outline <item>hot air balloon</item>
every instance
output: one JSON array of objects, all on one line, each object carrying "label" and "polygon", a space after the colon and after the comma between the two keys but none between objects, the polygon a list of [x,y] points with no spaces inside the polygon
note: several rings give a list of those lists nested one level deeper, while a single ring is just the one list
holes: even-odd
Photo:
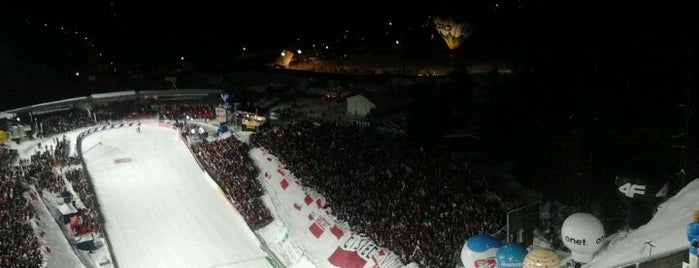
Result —
[{"label": "hot air balloon", "polygon": [[471,25],[465,22],[458,22],[452,19],[447,19],[436,17],[434,20],[435,27],[437,31],[441,36],[445,42],[452,53],[461,45],[464,39],[471,35],[472,31]]}]

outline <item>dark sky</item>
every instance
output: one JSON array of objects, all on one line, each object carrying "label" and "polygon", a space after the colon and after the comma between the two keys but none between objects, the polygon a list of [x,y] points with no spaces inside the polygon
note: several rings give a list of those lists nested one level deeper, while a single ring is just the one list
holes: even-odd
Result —
[{"label": "dark sky", "polygon": [[379,27],[383,21],[406,19],[414,19],[428,14],[425,7],[433,5],[414,1],[411,5],[384,3],[377,5],[375,1],[362,0],[347,2],[324,2],[314,3],[304,2],[294,3],[290,1],[285,3],[266,1],[249,1],[242,3],[235,1],[172,1],[161,4],[145,3],[141,1],[83,1],[69,0],[47,2],[21,1],[3,9],[15,19],[29,19],[36,23],[46,23],[80,29],[94,39],[97,45],[113,50],[117,53],[139,52],[168,53],[191,53],[199,51],[201,47],[209,47],[211,51],[240,49],[246,44],[250,50],[281,47],[297,38],[320,39],[339,35],[344,28],[364,30]]},{"label": "dark sky", "polygon": [[[697,48],[699,33],[699,18],[695,9],[686,3],[671,1],[559,1],[548,0],[410,1],[291,1],[281,3],[269,1],[171,1],[158,4],[142,1],[77,1],[0,1],[0,66],[15,72],[22,72],[21,68],[47,70],[40,79],[60,82],[49,86],[62,87],[72,73],[90,63],[95,53],[103,53],[101,64],[109,63],[150,66],[162,64],[177,64],[181,55],[191,62],[229,62],[246,47],[249,53],[272,51],[295,45],[296,38],[301,38],[301,45],[329,41],[342,35],[343,30],[374,36],[387,28],[387,22],[393,22],[396,28],[421,24],[429,14],[468,20],[479,26],[460,52],[476,51],[477,45],[492,57],[510,61],[525,60],[535,64],[546,64],[548,69],[578,75],[570,78],[583,80],[604,73],[645,68],[668,69],[657,64],[673,63],[680,69],[691,47]],[[30,74],[22,79],[15,79],[19,74],[4,72],[0,77],[0,82],[8,76],[15,81],[37,83],[38,78]],[[78,31],[77,35],[63,34],[58,30],[62,25],[68,34]],[[415,39],[428,40],[429,35],[424,32]],[[597,70],[598,73],[585,74],[581,71]],[[93,44],[95,49],[85,48]]]},{"label": "dark sky", "polygon": [[[240,50],[244,44],[251,50],[283,47],[298,37],[310,43],[339,36],[344,29],[360,32],[381,30],[389,20],[398,23],[416,23],[430,15],[444,15],[466,19],[479,23],[484,30],[496,24],[509,24],[512,32],[490,31],[491,35],[515,34],[565,37],[585,42],[589,40],[609,41],[609,36],[625,38],[629,35],[645,35],[660,32],[698,34],[691,7],[680,2],[658,1],[652,4],[645,1],[565,1],[529,0],[431,1],[375,1],[365,0],[343,1],[292,1],[284,2],[260,1],[171,1],[158,4],[141,1],[80,1],[76,0],[58,1],[3,1],[0,10],[8,25],[27,19],[34,23],[48,23],[50,27],[59,25],[78,30],[93,39],[98,47],[117,54],[172,54],[186,54],[201,53],[204,46],[212,54],[224,50]],[[494,11],[497,4],[500,10]],[[42,36],[36,36],[38,42]]]}]

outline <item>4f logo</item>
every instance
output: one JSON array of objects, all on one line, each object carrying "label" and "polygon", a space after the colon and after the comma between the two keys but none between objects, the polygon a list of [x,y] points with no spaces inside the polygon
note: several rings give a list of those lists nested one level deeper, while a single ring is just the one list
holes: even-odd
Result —
[{"label": "4f logo", "polygon": [[646,186],[644,185],[640,185],[628,183],[622,185],[618,188],[620,192],[627,196],[627,197],[632,198],[637,194],[639,195],[643,195],[645,194]]}]

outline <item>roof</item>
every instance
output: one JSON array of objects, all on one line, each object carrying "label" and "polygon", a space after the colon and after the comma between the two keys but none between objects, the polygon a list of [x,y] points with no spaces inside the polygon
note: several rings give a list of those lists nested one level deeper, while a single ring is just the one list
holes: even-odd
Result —
[{"label": "roof", "polygon": [[365,97],[361,94],[358,94],[347,98],[347,101],[357,101],[366,102],[370,104],[370,106],[375,107],[377,106],[372,102],[372,101]]}]

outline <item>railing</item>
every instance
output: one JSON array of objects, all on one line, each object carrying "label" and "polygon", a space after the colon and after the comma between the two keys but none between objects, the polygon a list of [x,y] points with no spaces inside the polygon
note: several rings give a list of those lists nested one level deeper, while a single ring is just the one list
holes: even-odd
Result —
[{"label": "railing", "polygon": [[643,257],[635,259],[613,266],[609,267],[610,268],[651,267],[655,268],[670,267],[681,267],[682,261],[688,261],[688,254],[689,246],[677,249],[666,251],[659,254]]},{"label": "railing", "polygon": [[[126,125],[130,126],[134,124],[133,122],[131,123],[116,123],[111,125],[107,125],[95,126],[85,131],[81,132],[78,136],[76,140],[76,150],[81,161],[82,167],[84,172],[85,172],[90,189],[94,192],[95,187],[93,185],[91,176],[88,170],[85,162],[83,156],[83,152],[81,147],[83,139],[91,134],[96,133],[102,130],[109,129]],[[108,234],[107,228],[101,228],[103,232],[108,245],[109,252],[111,260],[114,266],[118,268],[118,264],[115,255],[111,246],[111,241]],[[98,198],[95,203],[100,214],[100,225],[105,226],[104,218]]]}]

